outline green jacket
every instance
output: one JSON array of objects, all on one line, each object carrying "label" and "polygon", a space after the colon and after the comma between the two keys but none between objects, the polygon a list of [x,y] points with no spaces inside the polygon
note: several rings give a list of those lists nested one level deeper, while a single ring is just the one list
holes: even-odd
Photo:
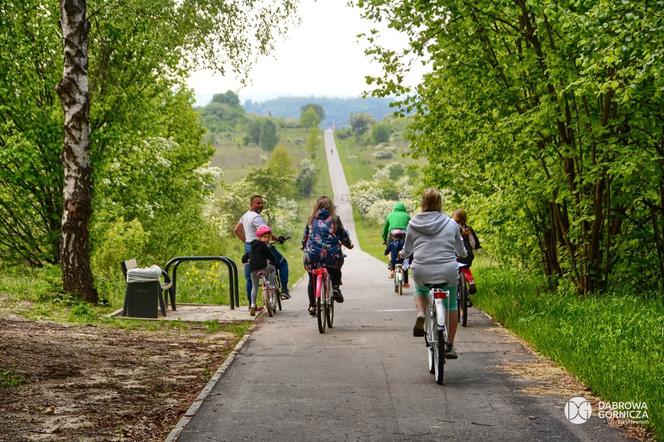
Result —
[{"label": "green jacket", "polygon": [[401,229],[405,231],[408,225],[410,218],[403,203],[397,202],[394,207],[391,213],[387,217],[384,225],[383,234],[383,240],[386,242],[388,239],[390,232],[395,229]]}]

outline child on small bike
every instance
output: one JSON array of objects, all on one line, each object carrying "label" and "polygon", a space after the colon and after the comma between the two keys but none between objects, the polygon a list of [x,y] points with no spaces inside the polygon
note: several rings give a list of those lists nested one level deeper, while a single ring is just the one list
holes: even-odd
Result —
[{"label": "child on small bike", "polygon": [[336,214],[333,202],[326,196],[321,196],[316,202],[304,230],[302,245],[304,252],[304,266],[308,273],[309,279],[308,289],[309,305],[308,311],[312,316],[316,316],[315,303],[315,278],[312,271],[321,267],[327,268],[333,288],[333,299],[340,304],[344,301],[340,288],[341,282],[341,268],[344,262],[344,256],[341,245],[343,245],[350,249],[354,247],[347,232],[340,219]]},{"label": "child on small bike", "polygon": [[250,251],[247,255],[252,284],[250,299],[250,315],[254,317],[257,310],[256,301],[257,294],[260,283],[258,274],[261,272],[267,272],[268,280],[272,286],[276,286],[276,269],[274,265],[277,261],[271,250],[270,243],[272,236],[272,231],[270,227],[266,225],[262,225],[256,230],[257,239],[250,242]]},{"label": "child on small bike", "polygon": [[467,256],[463,258],[457,258],[458,262],[467,265],[460,269],[464,274],[465,277],[469,284],[468,294],[475,294],[477,290],[475,282],[471,270],[471,266],[474,259],[474,255],[473,250],[481,248],[479,239],[473,229],[467,223],[467,214],[464,209],[460,208],[453,212],[453,219],[458,223],[459,227],[467,254]]},{"label": "child on small bike", "polygon": [[[405,235],[406,228],[410,220],[408,213],[404,204],[399,201],[394,206],[392,211],[387,216],[384,223],[382,234],[383,244],[390,247],[392,242],[396,240],[401,240],[402,241],[399,245],[398,253],[403,245],[403,239]],[[388,267],[390,272],[388,276],[391,280],[394,276],[394,270],[395,260],[393,256]]]},{"label": "child on small bike", "polygon": [[[396,229],[391,232],[391,239],[384,252],[384,255],[390,255],[390,275],[393,279],[394,275],[395,264],[403,264],[404,260],[403,258],[399,257],[399,253],[403,248],[405,236],[405,231]],[[408,278],[408,273],[407,269],[404,269],[404,288],[409,288],[410,286]]]}]

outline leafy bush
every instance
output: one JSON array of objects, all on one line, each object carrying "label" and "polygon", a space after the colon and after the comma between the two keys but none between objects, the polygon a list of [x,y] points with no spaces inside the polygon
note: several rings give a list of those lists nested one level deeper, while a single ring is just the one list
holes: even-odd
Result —
[{"label": "leafy bush", "polygon": [[388,150],[379,150],[375,152],[375,158],[378,159],[389,159],[393,158],[393,152],[392,152]]},{"label": "leafy bush", "polygon": [[351,128],[345,128],[335,131],[335,136],[339,138],[340,139],[344,139],[349,138],[353,135],[352,130]]},{"label": "leafy bush", "polygon": [[314,163],[310,159],[305,159],[300,162],[299,167],[299,171],[295,181],[295,184],[298,194],[302,196],[307,196],[311,195],[311,194],[316,176],[316,171]]},{"label": "leafy bush", "polygon": [[406,168],[401,163],[397,162],[393,162],[388,164],[382,168],[378,169],[373,175],[374,180],[396,180],[405,174]]},{"label": "leafy bush", "polygon": [[90,305],[91,304],[85,303],[79,303],[72,308],[68,319],[72,322],[76,322],[91,323],[96,321],[97,315]]},{"label": "leafy bush", "polygon": [[373,125],[371,129],[371,136],[374,144],[386,143],[389,142],[391,134],[391,130],[390,126],[385,123],[379,123]]}]

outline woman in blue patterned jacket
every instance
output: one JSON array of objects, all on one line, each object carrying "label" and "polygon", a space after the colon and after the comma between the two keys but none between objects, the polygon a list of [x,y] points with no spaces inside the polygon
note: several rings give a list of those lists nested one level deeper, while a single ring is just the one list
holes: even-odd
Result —
[{"label": "woman in blue patterned jacket", "polygon": [[304,252],[304,266],[309,275],[308,293],[309,299],[309,312],[312,316],[316,316],[315,305],[315,296],[314,292],[315,278],[312,271],[321,267],[327,268],[333,287],[333,297],[336,302],[342,303],[344,299],[339,288],[341,284],[341,268],[344,262],[343,245],[350,249],[354,247],[347,232],[340,219],[336,214],[333,202],[326,196],[322,196],[316,202],[305,227],[302,245]]}]

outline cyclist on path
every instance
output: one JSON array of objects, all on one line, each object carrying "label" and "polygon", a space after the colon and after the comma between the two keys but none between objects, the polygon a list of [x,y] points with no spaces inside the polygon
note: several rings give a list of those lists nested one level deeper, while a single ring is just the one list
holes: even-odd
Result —
[{"label": "cyclist on path", "polygon": [[[405,206],[402,202],[397,202],[394,206],[392,212],[388,214],[385,221],[382,234],[383,242],[390,250],[391,254],[391,259],[388,267],[390,271],[389,279],[394,277],[394,269],[397,259],[395,249],[397,253],[401,250],[401,242],[405,234],[406,228],[410,220],[410,217],[407,212]],[[395,241],[400,241],[396,244],[390,244]]]},{"label": "cyclist on path", "polygon": [[481,247],[479,239],[473,228],[467,224],[467,215],[465,209],[459,208],[453,212],[452,216],[459,226],[467,253],[467,257],[457,259],[459,263],[466,264],[466,266],[461,268],[469,284],[469,294],[475,294],[477,290],[474,278],[472,274],[471,268],[474,258],[474,250],[480,249]]},{"label": "cyclist on path", "polygon": [[458,270],[456,258],[467,256],[459,228],[456,222],[446,214],[442,213],[442,198],[440,193],[437,189],[431,188],[425,191],[422,198],[421,207],[422,212],[414,216],[408,224],[402,255],[409,256],[414,253],[414,257],[411,266],[415,283],[415,293],[414,298],[418,313],[413,331],[414,336],[424,336],[425,313],[430,289],[426,284],[448,283],[444,289],[449,291],[447,310],[449,311],[449,341],[446,346],[446,358],[453,359],[457,358],[454,342],[458,322],[457,311],[457,282]]},{"label": "cyclist on path", "polygon": [[316,316],[314,286],[316,281],[312,271],[318,268],[323,267],[327,268],[333,288],[333,297],[336,302],[340,303],[344,302],[340,287],[342,280],[341,268],[344,262],[344,256],[341,245],[343,245],[350,249],[354,247],[348,233],[336,213],[334,203],[326,196],[321,196],[316,202],[305,226],[302,244],[304,252],[304,266],[308,273],[309,279],[308,287],[309,307],[308,311],[312,316]]},{"label": "cyclist on path", "polygon": [[275,276],[276,270],[274,264],[277,260],[273,253],[275,249],[270,247],[270,243],[272,235],[272,231],[270,227],[266,225],[262,225],[256,231],[257,239],[252,241],[250,244],[251,251],[248,257],[248,261],[252,284],[252,288],[250,298],[250,315],[254,317],[257,310],[256,299],[260,282],[258,273],[263,272],[267,273],[270,284],[275,284]]},{"label": "cyclist on path", "polygon": [[[256,232],[259,227],[267,224],[261,214],[265,203],[262,195],[253,195],[250,199],[250,209],[242,215],[234,230],[237,237],[245,243],[244,251],[247,255],[251,250],[251,241],[258,239]],[[277,261],[276,264],[279,270],[279,275],[282,288],[282,299],[290,299],[288,287],[288,264],[286,259],[279,252],[276,248],[272,247],[271,250]],[[245,264],[244,269],[246,284],[246,293],[249,304],[251,305],[251,296],[252,286],[251,273],[248,264]],[[271,239],[274,241],[280,239],[271,234]]]}]

